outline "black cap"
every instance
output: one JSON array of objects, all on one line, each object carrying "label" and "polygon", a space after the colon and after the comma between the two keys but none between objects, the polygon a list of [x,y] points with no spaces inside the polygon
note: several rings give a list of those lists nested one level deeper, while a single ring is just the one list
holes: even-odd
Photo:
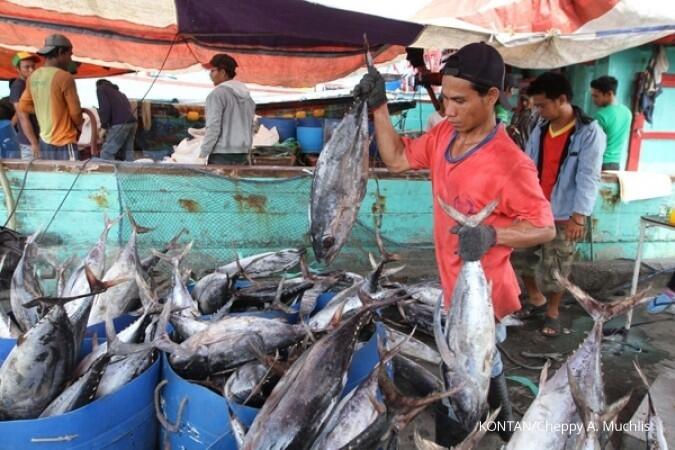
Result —
[{"label": "black cap", "polygon": [[40,55],[44,55],[48,54],[57,48],[72,48],[73,46],[69,39],[65,36],[61,34],[53,34],[46,37],[45,39],[43,48],[39,49],[36,53]]},{"label": "black cap", "polygon": [[461,48],[455,53],[448,57],[443,70],[443,75],[449,75],[469,81],[487,87],[496,87],[502,92],[504,85],[505,69],[503,59],[497,50],[493,47],[482,42],[469,44]]},{"label": "black cap", "polygon": [[238,65],[236,61],[232,57],[227,54],[223,53],[218,53],[220,54],[215,54],[207,64],[204,64],[204,67],[209,68],[214,68],[223,69],[229,72],[233,72]]}]

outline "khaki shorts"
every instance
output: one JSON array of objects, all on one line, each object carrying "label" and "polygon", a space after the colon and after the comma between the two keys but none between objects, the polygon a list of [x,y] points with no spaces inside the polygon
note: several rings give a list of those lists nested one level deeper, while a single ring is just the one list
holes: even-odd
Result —
[{"label": "khaki shorts", "polygon": [[569,278],[576,251],[576,242],[566,240],[563,225],[556,225],[556,237],[551,241],[536,247],[526,249],[514,250],[511,256],[511,262],[518,275],[535,279],[540,290],[543,294],[559,293],[564,291],[564,287],[559,284],[552,275],[555,269],[565,278]]}]

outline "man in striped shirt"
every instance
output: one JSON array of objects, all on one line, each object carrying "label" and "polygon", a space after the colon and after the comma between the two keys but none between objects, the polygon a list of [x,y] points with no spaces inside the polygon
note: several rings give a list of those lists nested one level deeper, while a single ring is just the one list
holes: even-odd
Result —
[{"label": "man in striped shirt", "polygon": [[[36,52],[45,58],[44,66],[34,71],[27,81],[27,86],[19,102],[19,119],[30,143],[34,155],[42,159],[55,160],[78,160],[77,142],[82,126],[82,112],[73,77],[67,70],[72,61],[72,44],[64,35],[52,34],[45,39],[45,46]],[[29,119],[29,113],[35,113],[40,129],[39,138],[31,131]]]}]

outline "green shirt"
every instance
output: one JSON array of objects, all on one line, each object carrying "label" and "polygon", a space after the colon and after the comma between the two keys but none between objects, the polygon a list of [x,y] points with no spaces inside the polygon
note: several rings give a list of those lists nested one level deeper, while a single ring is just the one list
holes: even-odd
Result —
[{"label": "green shirt", "polygon": [[512,115],[512,112],[503,107],[501,104],[496,104],[495,107],[496,118],[500,120],[503,124],[507,125],[511,122],[510,121]]},{"label": "green shirt", "polygon": [[613,104],[600,108],[597,112],[595,117],[606,134],[606,148],[603,155],[603,164],[610,163],[617,163],[621,164],[624,152],[628,142],[632,118],[632,114],[629,108],[622,104]]}]

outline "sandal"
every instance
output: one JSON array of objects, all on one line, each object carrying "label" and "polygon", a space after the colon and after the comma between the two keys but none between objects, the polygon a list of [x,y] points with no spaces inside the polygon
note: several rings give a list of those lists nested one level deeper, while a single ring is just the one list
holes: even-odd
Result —
[{"label": "sandal", "polygon": [[542,327],[540,330],[541,334],[547,337],[555,337],[559,335],[561,330],[561,324],[559,318],[553,318],[546,316]]},{"label": "sandal", "polygon": [[520,320],[527,319],[534,317],[543,315],[547,310],[547,303],[543,303],[542,305],[533,305],[527,302],[521,309],[513,314],[514,317]]}]

